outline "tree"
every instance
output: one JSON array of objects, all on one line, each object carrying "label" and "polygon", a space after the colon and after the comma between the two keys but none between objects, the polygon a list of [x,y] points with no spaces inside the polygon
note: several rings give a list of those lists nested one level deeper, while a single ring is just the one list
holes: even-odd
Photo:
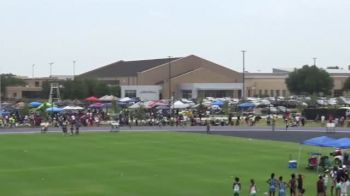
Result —
[{"label": "tree", "polygon": [[5,92],[6,94],[6,87],[11,86],[23,86],[25,85],[25,81],[23,79],[19,78],[12,74],[1,74],[1,93],[2,97],[6,97]]},{"label": "tree", "polygon": [[350,77],[348,77],[345,81],[343,86],[343,90],[346,91],[350,91]]},{"label": "tree", "polygon": [[330,76],[326,71],[315,66],[311,66],[305,65],[300,69],[295,69],[293,72],[289,73],[288,77],[285,82],[289,91],[295,94],[315,94],[322,93],[328,95],[331,93],[331,89],[332,89],[334,85],[333,80]]}]

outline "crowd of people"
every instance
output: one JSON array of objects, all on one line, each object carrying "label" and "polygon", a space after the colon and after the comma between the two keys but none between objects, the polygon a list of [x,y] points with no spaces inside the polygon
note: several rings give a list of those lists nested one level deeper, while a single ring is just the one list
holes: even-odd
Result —
[{"label": "crowd of people", "polygon": [[[291,174],[289,181],[285,181],[282,176],[276,177],[273,172],[266,182],[267,184],[266,189],[258,189],[254,179],[251,179],[248,188],[249,196],[256,196],[258,192],[262,192],[271,196],[284,196],[288,195],[287,192],[291,196],[303,196],[306,192],[304,185],[304,176],[301,174]],[[348,189],[350,185],[349,176],[348,171],[346,166],[339,167],[335,166],[331,171],[325,170],[324,173],[320,174],[316,183],[315,189],[318,196],[326,196],[328,192],[332,196],[348,196]],[[235,177],[232,184],[233,196],[240,196],[242,191],[242,187],[240,179],[241,178]]]}]

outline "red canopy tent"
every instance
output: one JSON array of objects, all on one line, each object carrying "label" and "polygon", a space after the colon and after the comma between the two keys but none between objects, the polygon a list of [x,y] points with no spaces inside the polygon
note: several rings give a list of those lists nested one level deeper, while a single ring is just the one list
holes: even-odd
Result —
[{"label": "red canopy tent", "polygon": [[97,97],[93,96],[86,98],[85,101],[92,102],[99,102],[99,99]]}]

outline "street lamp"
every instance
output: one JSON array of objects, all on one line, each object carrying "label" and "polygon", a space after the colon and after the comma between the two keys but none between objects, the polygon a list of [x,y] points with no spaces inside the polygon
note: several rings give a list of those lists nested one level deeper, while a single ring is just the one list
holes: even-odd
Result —
[{"label": "street lamp", "polygon": [[313,57],[314,66],[316,66],[316,62],[317,58],[315,57]]},{"label": "street lamp", "polygon": [[35,64],[33,64],[32,67],[32,78],[34,78],[34,70]]},{"label": "street lamp", "polygon": [[247,51],[243,50],[241,51],[242,53],[243,68],[242,79],[242,100],[246,99],[245,98],[245,52]]},{"label": "street lamp", "polygon": [[76,62],[77,61],[73,60],[73,81],[75,78],[75,66]]},{"label": "street lamp", "polygon": [[49,62],[50,68],[50,77],[52,77],[52,66],[54,63],[52,61],[50,64]]},{"label": "street lamp", "polygon": [[172,99],[172,95],[171,84],[171,56],[168,56],[168,91],[170,102],[170,111],[169,109],[170,115],[170,119],[172,115],[172,101],[173,103]]}]

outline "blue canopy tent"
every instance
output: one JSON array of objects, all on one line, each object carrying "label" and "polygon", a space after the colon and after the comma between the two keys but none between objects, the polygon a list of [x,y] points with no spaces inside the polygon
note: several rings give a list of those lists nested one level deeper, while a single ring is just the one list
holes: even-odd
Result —
[{"label": "blue canopy tent", "polygon": [[57,113],[61,112],[64,110],[62,108],[52,107],[49,108],[48,109],[47,107],[46,112],[50,112]]},{"label": "blue canopy tent", "polygon": [[319,136],[321,137],[317,137],[313,138],[303,141],[303,144],[308,145],[314,146],[327,147],[333,147],[334,144],[335,146],[335,141],[337,140],[326,136]]},{"label": "blue canopy tent", "polygon": [[256,107],[256,105],[250,102],[246,102],[246,103],[239,104],[238,106],[239,108],[244,110],[247,109],[252,109]]},{"label": "blue canopy tent", "polygon": [[29,106],[33,108],[37,108],[38,107],[43,103],[39,102],[33,102],[29,103]]},{"label": "blue canopy tent", "polygon": [[212,103],[213,107],[215,105],[220,107],[224,105],[224,102],[219,100],[215,100],[217,101],[213,101]]},{"label": "blue canopy tent", "polygon": [[350,147],[350,138],[342,138],[335,140],[335,142],[330,144],[331,145],[333,145],[331,147],[339,148],[344,149],[349,149]]}]

